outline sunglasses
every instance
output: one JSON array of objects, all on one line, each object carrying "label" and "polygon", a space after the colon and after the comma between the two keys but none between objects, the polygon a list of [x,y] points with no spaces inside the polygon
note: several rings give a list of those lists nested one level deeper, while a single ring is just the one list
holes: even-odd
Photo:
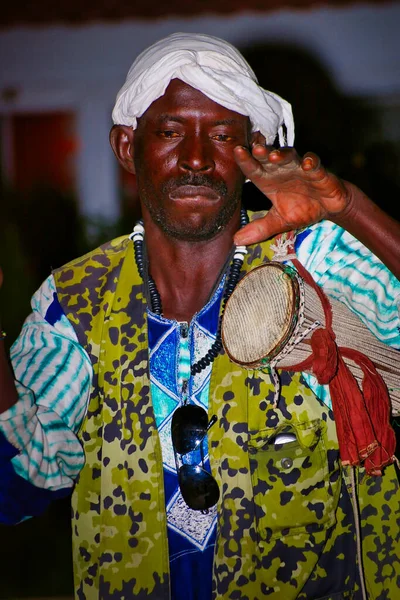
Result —
[{"label": "sunglasses", "polygon": [[[191,404],[185,404],[174,412],[171,424],[171,435],[180,489],[183,499],[191,509],[206,512],[217,503],[220,494],[218,484],[209,471],[205,469],[204,461],[205,461],[203,440],[211,426],[218,420],[214,414],[208,423],[208,413],[201,407]],[[190,452],[191,456],[187,456]]]}]

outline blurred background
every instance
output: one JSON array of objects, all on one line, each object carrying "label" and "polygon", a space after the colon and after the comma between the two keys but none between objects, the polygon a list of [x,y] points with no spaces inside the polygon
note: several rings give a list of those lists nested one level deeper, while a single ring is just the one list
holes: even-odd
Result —
[{"label": "blurred background", "polygon": [[[136,55],[153,42],[175,31],[208,33],[226,39],[240,49],[251,64],[263,86],[283,96],[292,104],[296,126],[296,146],[299,152],[316,151],[329,169],[357,184],[390,214],[399,219],[400,157],[400,3],[380,1],[312,0],[175,0],[94,2],[85,0],[56,3],[44,0],[39,3],[23,3],[4,7],[0,16],[0,259],[6,280],[0,294],[0,314],[9,346],[15,338],[28,311],[30,297],[50,271],[108,239],[130,231],[139,214],[135,178],[120,169],[107,142],[114,100]],[[0,599],[72,597],[72,574],[68,499],[54,504],[44,516],[13,527],[0,527]],[[261,199],[253,188],[246,186],[246,203],[257,208]]]}]

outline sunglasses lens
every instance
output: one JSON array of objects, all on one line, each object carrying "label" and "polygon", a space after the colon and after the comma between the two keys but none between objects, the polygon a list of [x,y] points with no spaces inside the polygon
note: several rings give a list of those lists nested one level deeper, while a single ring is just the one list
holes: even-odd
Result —
[{"label": "sunglasses lens", "polygon": [[[204,465],[204,456],[206,452],[204,449],[203,444],[207,431],[216,421],[215,414],[211,419],[209,424],[207,412],[197,405],[190,404],[179,407],[174,413],[171,424],[171,435],[177,466],[180,490],[183,498],[187,505],[194,510],[204,511],[216,504],[219,498],[219,489],[217,483],[211,474],[199,465]],[[180,454],[185,459],[177,459]]]},{"label": "sunglasses lens", "polygon": [[218,485],[212,475],[199,466],[183,465],[179,471],[179,483],[182,495],[184,500],[189,507],[195,510],[205,510],[215,505],[219,498],[219,490]]},{"label": "sunglasses lens", "polygon": [[175,451],[183,455],[197,448],[199,444],[204,437],[207,429],[208,421],[208,415],[204,409],[195,405],[184,405],[176,410],[172,418],[171,429],[172,440]]}]

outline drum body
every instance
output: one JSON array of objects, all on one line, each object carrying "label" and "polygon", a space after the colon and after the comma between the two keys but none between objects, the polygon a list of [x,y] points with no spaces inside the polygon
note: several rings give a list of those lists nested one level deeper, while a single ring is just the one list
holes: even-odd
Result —
[{"label": "drum body", "polygon": [[[317,292],[307,283],[292,268],[277,262],[271,262],[252,270],[239,282],[226,305],[222,321],[221,331],[223,346],[231,360],[248,369],[264,368],[269,365],[275,368],[288,370],[307,359],[312,353],[310,342],[311,335],[316,328],[325,327],[325,316],[323,306]],[[400,378],[399,351],[380,342],[354,313],[340,301],[329,298],[332,309],[332,327],[338,346],[354,349],[364,354],[372,361],[384,380],[389,391],[394,416],[400,414]],[[345,361],[361,387],[363,373],[358,365],[346,357]]]}]

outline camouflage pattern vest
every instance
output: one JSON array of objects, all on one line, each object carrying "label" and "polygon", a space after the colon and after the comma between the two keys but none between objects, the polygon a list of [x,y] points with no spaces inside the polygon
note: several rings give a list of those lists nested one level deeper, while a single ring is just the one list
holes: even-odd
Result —
[{"label": "camouflage pattern vest", "polygon": [[[281,373],[282,393],[277,410],[272,407],[273,387],[267,373],[241,369],[223,354],[214,361],[210,386],[209,415],[216,414],[219,421],[209,431],[210,462],[221,492],[213,577],[213,598],[290,600],[296,598],[359,598],[354,527],[351,505],[340,467],[333,415],[303,382],[300,374]],[[93,385],[87,412],[79,434],[87,460],[74,489],[72,525],[76,599],[83,600],[133,599],[170,600],[169,567],[161,450],[150,395],[146,311],[143,283],[136,269],[132,242],[127,236],[116,239],[54,272],[59,300],[93,366]],[[399,563],[399,529],[390,503],[399,487],[391,464],[384,477],[366,478],[361,469],[357,478],[364,562],[369,598],[395,598],[398,590],[394,572]],[[251,247],[243,268],[247,271],[271,258],[270,242]],[[278,451],[268,441],[283,428],[290,428],[299,440]]]}]

